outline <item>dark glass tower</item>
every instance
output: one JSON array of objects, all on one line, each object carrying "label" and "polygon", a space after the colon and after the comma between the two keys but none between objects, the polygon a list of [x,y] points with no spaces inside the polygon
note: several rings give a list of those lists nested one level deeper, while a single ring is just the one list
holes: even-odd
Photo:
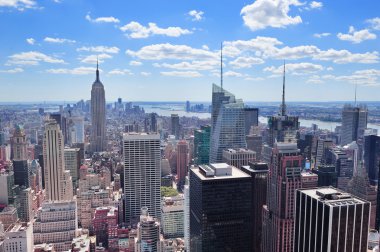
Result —
[{"label": "dark glass tower", "polygon": [[191,251],[251,251],[252,245],[252,200],[250,196],[252,192],[251,179],[249,175],[236,168],[223,163],[208,165],[190,168],[190,241]]},{"label": "dark glass tower", "polygon": [[201,128],[197,130],[194,131],[194,163],[198,165],[203,164],[208,164],[209,162],[210,141],[211,127],[210,125],[204,125],[206,126],[201,126]]},{"label": "dark glass tower", "polygon": [[371,185],[377,185],[378,181],[379,173],[379,167],[378,167],[380,159],[380,137],[376,135],[370,135],[364,137],[364,165]]}]

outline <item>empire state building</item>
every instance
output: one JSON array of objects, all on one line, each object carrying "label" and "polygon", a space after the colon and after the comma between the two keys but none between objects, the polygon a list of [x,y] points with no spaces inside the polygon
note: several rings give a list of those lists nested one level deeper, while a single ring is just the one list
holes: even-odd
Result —
[{"label": "empire state building", "polygon": [[99,74],[98,65],[97,66],[96,75],[96,79],[92,86],[91,95],[91,116],[92,120],[91,141],[91,150],[94,152],[100,152],[105,150],[106,141],[106,137],[105,135],[106,131],[105,126],[106,120],[105,111],[106,107],[105,102],[105,92],[104,87],[102,83],[99,78]]}]

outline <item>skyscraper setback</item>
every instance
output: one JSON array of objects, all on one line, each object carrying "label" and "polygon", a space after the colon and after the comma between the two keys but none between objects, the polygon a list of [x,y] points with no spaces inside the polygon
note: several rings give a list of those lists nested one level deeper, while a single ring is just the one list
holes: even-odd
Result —
[{"label": "skyscraper setback", "polygon": [[91,136],[91,148],[93,152],[100,152],[105,150],[106,144],[106,130],[105,126],[106,122],[106,115],[105,92],[104,87],[102,83],[99,78],[99,70],[97,65],[96,75],[96,79],[92,86],[91,95],[91,117],[92,121]]}]

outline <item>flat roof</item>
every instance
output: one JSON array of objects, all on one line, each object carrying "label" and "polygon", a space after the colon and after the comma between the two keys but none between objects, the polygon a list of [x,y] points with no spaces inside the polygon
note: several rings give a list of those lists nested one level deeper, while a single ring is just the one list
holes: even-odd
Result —
[{"label": "flat roof", "polygon": [[131,132],[127,133],[124,133],[123,136],[123,140],[160,140],[160,135],[157,133],[142,133]]},{"label": "flat roof", "polygon": [[[354,196],[354,195],[348,193],[333,187],[319,187],[321,188],[305,189],[299,189],[301,192],[328,205],[334,206],[343,205],[361,204],[368,203],[368,201],[363,200]],[[338,196],[335,198],[328,197],[326,196],[330,196],[331,195]]]},{"label": "flat roof", "polygon": [[[200,167],[194,167],[190,168],[194,173],[196,175],[202,180],[206,181],[207,180],[220,180],[232,178],[250,178],[250,175],[249,175],[237,168],[233,166],[231,166],[232,173],[230,174],[232,175],[223,175],[206,177],[202,174],[200,173],[199,168]],[[215,165],[219,165],[222,166],[221,168],[225,167],[226,164],[225,163],[222,163],[218,164],[212,164],[215,168]]]}]

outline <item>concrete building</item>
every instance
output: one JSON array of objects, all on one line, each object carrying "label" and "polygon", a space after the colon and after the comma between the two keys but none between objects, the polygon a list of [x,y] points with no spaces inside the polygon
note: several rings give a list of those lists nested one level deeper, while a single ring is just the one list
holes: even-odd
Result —
[{"label": "concrete building", "polygon": [[30,167],[28,164],[28,156],[26,136],[24,130],[20,125],[16,125],[14,133],[11,139],[12,152],[13,162],[13,170],[15,175],[14,180],[15,178],[14,184],[21,186],[30,187]]},{"label": "concrete building", "polygon": [[65,251],[70,249],[73,238],[77,237],[78,222],[77,219],[77,208],[76,201],[61,201],[59,202],[44,202],[42,206],[38,211],[33,224],[34,243],[36,244],[49,243],[53,244],[55,249],[58,251]]},{"label": "concrete building", "polygon": [[333,146],[333,140],[319,139],[317,141],[317,146],[315,162],[315,167],[319,167],[321,165],[326,163],[326,154],[329,148]]},{"label": "concrete building", "polygon": [[187,176],[185,180],[185,184],[183,192],[184,192],[184,239],[186,251],[190,251],[190,200],[189,181],[189,177]]},{"label": "concrete building", "polygon": [[245,121],[245,135],[249,135],[252,127],[257,126],[258,126],[258,118],[259,110],[258,108],[254,108],[246,107],[245,109],[244,107]]},{"label": "concrete building", "polygon": [[171,197],[164,197],[162,202],[161,213],[161,222],[162,232],[165,238],[175,238],[184,237],[184,196],[182,195]]},{"label": "concrete building", "polygon": [[355,197],[340,190],[330,187],[312,189],[301,189],[296,191],[295,212],[294,249],[295,252],[308,251],[312,252],[327,251],[344,251],[367,252],[369,215],[370,203]]},{"label": "concrete building", "polygon": [[179,118],[178,114],[171,114],[171,135],[174,135],[177,140],[180,139],[180,127]]},{"label": "concrete building", "polygon": [[65,148],[64,151],[65,169],[70,171],[70,174],[72,178],[73,185],[74,191],[75,191],[78,186],[79,174],[79,170],[81,165],[80,148]]},{"label": "concrete building", "polygon": [[244,104],[241,99],[236,99],[235,96],[217,85],[213,84],[212,91],[212,106],[211,123],[212,121],[211,130],[210,155],[210,163],[217,163],[222,161],[223,150],[230,148],[246,148],[245,135],[245,124]]},{"label": "concrete building", "polygon": [[91,150],[94,152],[101,152],[106,150],[106,114],[105,93],[104,86],[100,80],[98,67],[97,66],[96,75],[96,79],[92,86],[91,95]]},{"label": "concrete building", "polygon": [[252,200],[251,196],[252,192],[251,179],[249,175],[237,168],[224,163],[216,163],[218,164],[203,165],[190,168],[190,251],[250,251],[252,247]]},{"label": "concrete building", "polygon": [[70,174],[70,171],[65,171],[64,148],[64,139],[61,131],[59,126],[55,120],[50,120],[46,122],[43,142],[44,174],[45,183],[46,199],[50,201],[72,200],[73,196],[73,186]]},{"label": "concrete building", "polygon": [[263,138],[261,135],[257,135],[253,134],[254,135],[247,135],[246,137],[247,149],[254,151],[256,154],[256,161],[258,162],[262,161],[261,158],[263,143]]},{"label": "concrete building", "polygon": [[0,251],[9,252],[33,252],[34,250],[33,232],[33,228],[31,223],[19,222],[15,222],[4,231],[4,226],[0,223],[0,229],[2,229],[0,233],[0,237],[3,248],[4,249]]},{"label": "concrete building", "polygon": [[137,223],[138,218],[142,207],[148,207],[150,216],[158,218],[160,217],[160,204],[161,197],[160,193],[161,167],[160,135],[155,133],[154,134],[138,133],[131,133],[129,134],[124,134],[123,139],[124,169],[124,179],[125,207],[125,218],[127,223]]},{"label": "concrete building", "polygon": [[160,244],[160,224],[157,219],[153,218],[154,217],[149,216],[149,210],[144,206],[141,210],[140,220],[137,226],[137,238],[135,250],[137,252],[143,252],[148,251],[155,252],[159,252]]},{"label": "concrete building", "polygon": [[96,236],[96,242],[97,246],[102,246],[106,248],[113,247],[116,240],[116,248],[117,246],[117,240],[118,218],[118,212],[117,208],[113,207],[99,207],[96,208],[92,222],[93,227],[92,229]]},{"label": "concrete building", "polygon": [[256,161],[256,153],[253,151],[248,149],[240,148],[235,149],[229,148],[230,149],[223,150],[223,159],[222,157],[223,162],[236,167],[239,168],[243,166],[249,165],[250,161],[252,163]]},{"label": "concrete building", "polygon": [[20,203],[20,207],[18,210],[18,215],[21,221],[24,222],[30,222],[34,217],[33,202],[34,204],[33,199],[34,193],[31,188],[22,188],[19,194],[19,199],[18,199]]}]

